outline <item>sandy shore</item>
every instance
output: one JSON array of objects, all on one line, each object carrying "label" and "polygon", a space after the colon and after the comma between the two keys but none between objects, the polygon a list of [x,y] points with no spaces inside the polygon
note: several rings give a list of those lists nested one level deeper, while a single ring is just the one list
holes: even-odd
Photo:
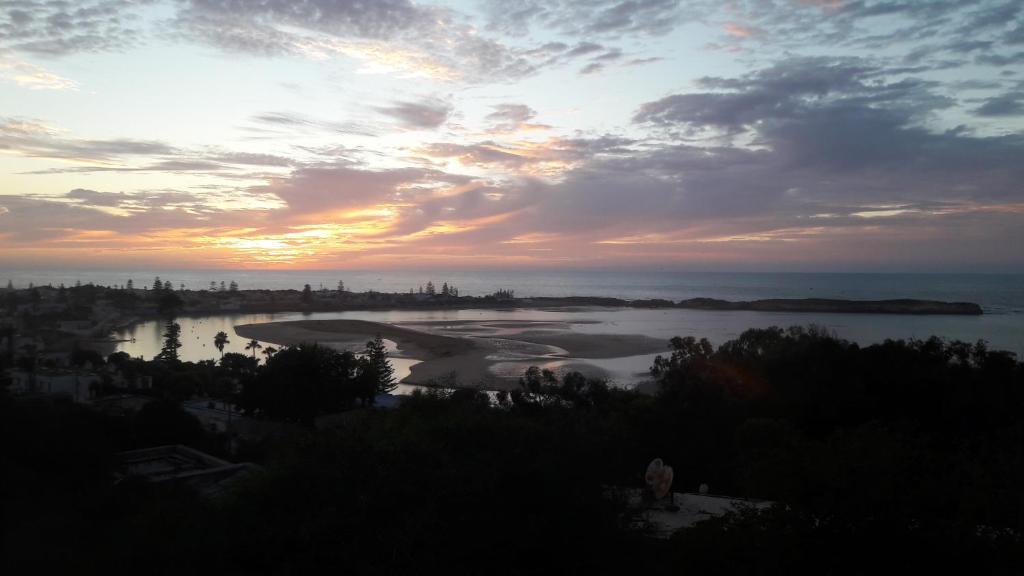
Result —
[{"label": "sandy shore", "polygon": [[[411,374],[402,381],[407,384],[444,384],[492,389],[510,389],[517,385],[517,375],[492,371],[497,363],[504,366],[553,365],[579,367],[585,365],[585,360],[633,356],[667,351],[667,343],[647,336],[587,334],[572,332],[569,324],[545,322],[470,321],[414,323],[399,325],[356,320],[301,320],[236,326],[235,331],[240,337],[251,338],[280,345],[292,345],[304,342],[317,342],[339,349],[361,351],[366,342],[378,334],[396,344],[398,357],[414,358],[423,361],[411,367]],[[591,374],[600,375],[600,370],[591,370]]]}]

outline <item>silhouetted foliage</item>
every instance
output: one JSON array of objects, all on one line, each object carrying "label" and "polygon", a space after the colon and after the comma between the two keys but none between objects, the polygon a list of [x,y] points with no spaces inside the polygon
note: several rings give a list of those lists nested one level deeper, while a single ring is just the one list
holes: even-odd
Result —
[{"label": "silhouetted foliage", "polygon": [[360,369],[367,379],[374,384],[375,393],[391,393],[397,386],[394,376],[394,370],[389,361],[385,345],[381,336],[377,335],[373,340],[367,342]]},{"label": "silhouetted foliage", "polygon": [[165,330],[163,334],[164,342],[161,352],[157,355],[156,359],[166,362],[175,363],[179,361],[178,349],[182,346],[180,339],[181,330],[180,325],[172,320],[168,320],[165,325]]},{"label": "silhouetted foliage", "polygon": [[70,362],[73,366],[80,367],[90,364],[93,368],[98,368],[103,366],[105,362],[102,355],[94,350],[81,348],[75,348],[71,353],[70,358]]},{"label": "silhouetted foliage", "polygon": [[161,290],[157,303],[159,313],[163,316],[173,316],[184,306],[184,302],[179,295],[174,292],[169,288]]},{"label": "silhouetted foliage", "polygon": [[179,403],[169,400],[162,399],[149,402],[142,407],[134,418],[135,435],[139,446],[145,447],[173,444],[182,444],[199,447],[204,436],[204,432],[200,423],[195,417],[183,410]]},{"label": "silhouetted foliage", "polygon": [[315,344],[302,344],[284,348],[269,358],[256,377],[245,384],[238,404],[248,413],[265,418],[297,422],[310,425],[316,416],[341,410],[350,407],[357,396],[355,386],[358,364],[354,355],[349,352],[341,352]]},{"label": "silhouetted foliage", "polygon": [[[265,471],[214,505],[187,493],[138,490],[111,497],[106,467],[113,451],[142,440],[142,422],[162,422],[152,441],[178,441],[196,432],[190,420],[164,402],[147,409],[147,419],[116,423],[67,404],[19,405],[0,395],[0,460],[11,469],[11,490],[4,490],[5,558],[31,558],[34,567],[123,568],[142,563],[177,573],[218,570],[227,573],[418,573],[442,566],[447,572],[502,574],[650,572],[716,574],[944,572],[1017,574],[1024,565],[1024,367],[1011,356],[983,346],[929,339],[857,347],[818,329],[751,330],[716,349],[695,338],[672,339],[672,352],[651,367],[659,390],[653,395],[615,388],[577,373],[561,375],[535,368],[524,373],[518,391],[491,395],[475,390],[440,390],[408,396],[396,410],[355,410],[336,429],[285,436],[254,451]],[[226,353],[216,372],[243,379],[242,405],[250,415],[309,423],[319,414],[351,407],[359,394],[360,363],[354,356],[314,345],[283,348],[260,367],[247,355]],[[655,455],[674,465],[676,491],[691,491],[706,481],[714,493],[774,500],[778,505],[707,520],[660,543],[623,529],[629,520],[603,490],[608,486],[642,487],[644,466]],[[182,363],[180,369],[200,373],[210,366]]]},{"label": "silhouetted foliage", "polygon": [[223,351],[226,344],[230,343],[227,333],[220,331],[214,336],[214,344],[220,353],[223,358],[224,353]]}]

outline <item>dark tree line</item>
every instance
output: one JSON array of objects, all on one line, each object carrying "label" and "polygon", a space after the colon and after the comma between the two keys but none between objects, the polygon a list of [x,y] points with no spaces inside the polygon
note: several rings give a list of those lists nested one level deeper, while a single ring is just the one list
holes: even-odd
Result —
[{"label": "dark tree line", "polygon": [[[113,495],[103,482],[108,455],[134,433],[87,418],[32,414],[9,400],[2,404],[6,459],[24,490],[63,457],[75,483],[47,482],[45,522],[32,521],[41,493],[28,499],[5,491],[5,503],[23,499],[4,520],[19,536],[4,558],[29,557],[33,562],[78,568],[159,566],[166,571],[222,570],[228,573],[303,573],[325,569],[358,573],[412,573],[438,567],[450,572],[502,574],[663,572],[704,574],[1020,573],[1024,563],[1024,367],[1010,355],[976,344],[898,340],[863,348],[814,329],[751,330],[716,349],[701,339],[678,338],[651,369],[658,388],[653,395],[618,389],[572,372],[562,376],[531,368],[514,392],[494,396],[469,389],[416,394],[391,411],[364,411],[331,431],[309,431],[243,450],[266,471],[215,505],[186,493],[149,492]],[[260,368],[246,355],[226,353],[218,369],[245,361],[238,377],[260,395],[265,417],[306,420],[318,413],[290,394],[341,405],[355,401],[360,358],[311,345],[283,349]],[[644,465],[659,456],[676,469],[676,491],[691,491],[708,482],[712,492],[773,500],[778,504],[764,512],[746,511],[701,523],[667,541],[648,540],[632,530],[620,504],[605,497],[606,486],[642,487]],[[41,441],[40,425],[53,437],[69,433],[89,442],[83,456],[58,442]],[[189,434],[172,415],[147,438],[181,427],[172,437]],[[33,431],[31,446],[15,447],[20,431]],[[57,552],[40,555],[44,542]]]}]

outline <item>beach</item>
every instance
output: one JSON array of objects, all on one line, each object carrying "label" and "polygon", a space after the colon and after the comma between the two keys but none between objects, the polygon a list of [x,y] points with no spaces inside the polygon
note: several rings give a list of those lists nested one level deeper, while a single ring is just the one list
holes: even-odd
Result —
[{"label": "beach", "polygon": [[[540,321],[428,321],[397,324],[345,319],[341,320],[303,320],[239,325],[234,328],[238,336],[284,346],[307,342],[315,342],[340,350],[361,351],[367,341],[378,335],[396,345],[395,357],[419,360],[403,383],[421,385],[446,385],[496,390],[515,389],[520,370],[508,371],[508,366],[523,367],[531,365],[559,367],[563,370],[574,369],[594,377],[607,376],[601,368],[587,363],[585,359],[604,359],[667,352],[667,344],[664,340],[641,335],[615,334],[593,334],[574,332],[571,323]],[[499,365],[507,369],[496,370]]]}]

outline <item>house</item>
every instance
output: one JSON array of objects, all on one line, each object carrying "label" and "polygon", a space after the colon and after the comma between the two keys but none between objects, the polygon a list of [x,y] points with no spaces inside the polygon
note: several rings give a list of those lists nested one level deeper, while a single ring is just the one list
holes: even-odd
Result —
[{"label": "house", "polygon": [[95,373],[60,370],[46,370],[35,372],[29,372],[15,369],[11,374],[11,383],[9,389],[15,395],[31,395],[36,394],[68,396],[76,402],[82,403],[89,401],[102,382],[101,378]]}]

